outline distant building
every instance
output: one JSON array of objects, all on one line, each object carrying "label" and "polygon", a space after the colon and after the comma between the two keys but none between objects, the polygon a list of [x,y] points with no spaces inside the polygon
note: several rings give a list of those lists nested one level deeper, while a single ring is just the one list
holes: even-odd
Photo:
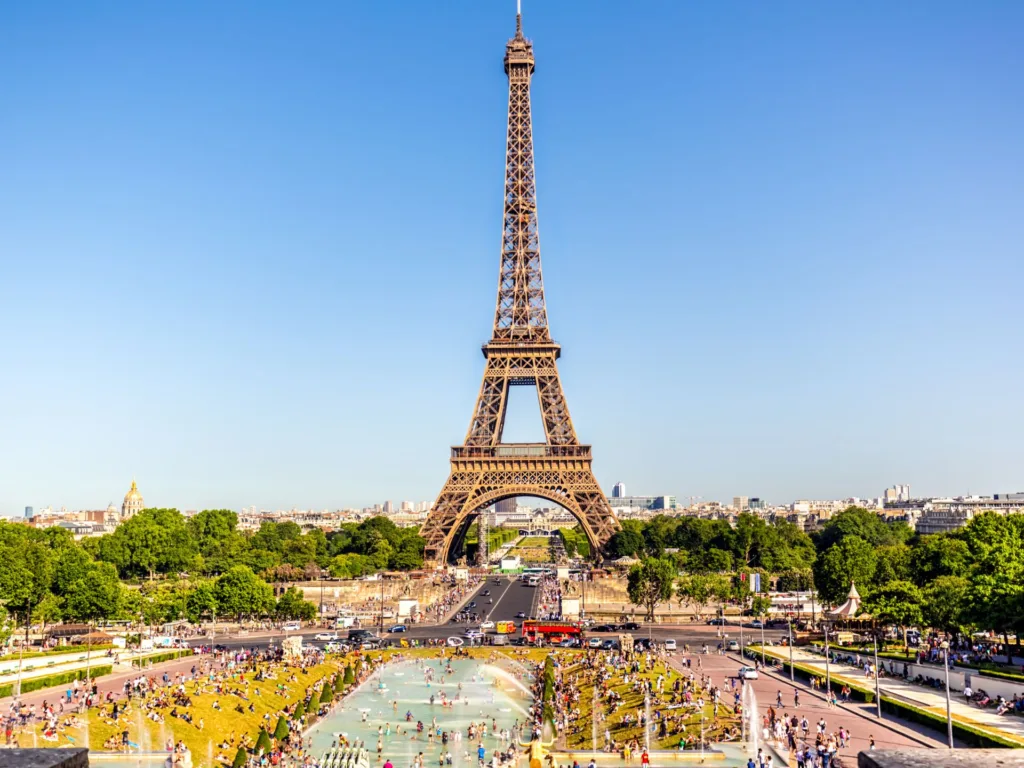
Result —
[{"label": "distant building", "polygon": [[883,498],[886,503],[902,502],[906,502],[910,501],[910,488],[909,484],[898,484],[884,490]]},{"label": "distant building", "polygon": [[383,514],[388,515],[392,514],[394,511],[394,506],[392,501],[388,500],[383,503]]},{"label": "distant building", "polygon": [[133,479],[129,492],[125,495],[121,510],[121,516],[122,520],[127,520],[144,509],[144,500],[136,485],[136,481]]},{"label": "distant building", "polygon": [[414,512],[414,507],[413,502],[409,501],[402,501],[400,508],[402,512]]},{"label": "distant building", "polygon": [[495,513],[499,516],[515,515],[517,511],[517,497],[510,497],[510,498],[499,500],[494,507]]},{"label": "distant building", "polygon": [[749,501],[748,497],[744,496],[737,496],[733,498],[733,506],[736,510],[741,512],[749,509]]},{"label": "distant building", "polygon": [[34,511],[32,506],[25,506],[25,519],[32,519]]},{"label": "distant building", "polygon": [[767,503],[761,499],[757,497],[751,497],[749,500],[749,510],[763,510],[768,508]]},{"label": "distant building", "polygon": [[622,482],[617,482],[613,487],[612,493],[612,497],[617,499],[626,497],[626,485]]},{"label": "distant building", "polygon": [[677,509],[676,497],[672,496],[627,496],[613,497],[609,501],[610,506],[617,516],[621,518],[640,517],[640,518],[649,517],[664,511]]}]

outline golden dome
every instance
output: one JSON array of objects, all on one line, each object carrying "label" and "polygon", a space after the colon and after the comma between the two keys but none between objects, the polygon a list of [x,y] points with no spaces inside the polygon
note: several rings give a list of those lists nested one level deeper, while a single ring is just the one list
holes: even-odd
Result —
[{"label": "golden dome", "polygon": [[136,481],[133,479],[130,490],[129,491],[124,498],[125,503],[136,500],[142,501],[142,497],[140,493],[137,488]]}]

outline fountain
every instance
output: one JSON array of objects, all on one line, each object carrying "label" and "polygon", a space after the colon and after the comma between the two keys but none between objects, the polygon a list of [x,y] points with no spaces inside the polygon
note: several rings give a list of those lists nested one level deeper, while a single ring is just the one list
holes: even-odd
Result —
[{"label": "fountain", "polygon": [[650,755],[650,736],[651,726],[650,703],[650,695],[647,686],[650,684],[646,682],[645,687],[644,704],[645,710],[644,737],[645,749]]},{"label": "fountain", "polygon": [[756,695],[751,684],[744,679],[742,695],[743,709],[744,740],[749,743],[751,756],[756,758],[759,749],[760,733],[760,719],[758,713]]}]

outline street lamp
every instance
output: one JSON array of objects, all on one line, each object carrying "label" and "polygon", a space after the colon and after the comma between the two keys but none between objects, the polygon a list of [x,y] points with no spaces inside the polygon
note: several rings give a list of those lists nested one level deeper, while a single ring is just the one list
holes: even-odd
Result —
[{"label": "street lamp", "polygon": [[874,661],[875,687],[876,713],[878,719],[882,718],[881,702],[879,676],[879,665],[878,656],[877,637],[878,631],[877,628],[873,633]]},{"label": "street lamp", "polygon": [[795,682],[795,678],[793,650],[792,620],[792,617],[788,617],[789,647],[790,672],[791,682]]},{"label": "street lamp", "polygon": [[948,659],[949,645],[948,641],[944,641],[939,645],[943,652],[945,676],[945,689],[947,722],[947,730],[948,748],[954,749],[953,732],[953,725],[951,715],[951,706],[949,682],[949,666]]},{"label": "street lamp", "polygon": [[822,621],[822,625],[824,633],[825,647],[826,688],[826,696],[829,697],[831,692],[830,683],[830,658],[828,634],[829,630],[827,622]]}]

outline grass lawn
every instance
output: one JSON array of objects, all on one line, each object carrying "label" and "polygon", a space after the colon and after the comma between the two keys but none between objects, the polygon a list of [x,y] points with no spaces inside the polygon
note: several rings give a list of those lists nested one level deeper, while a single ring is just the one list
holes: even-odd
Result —
[{"label": "grass lawn", "polygon": [[[604,731],[609,729],[612,739],[619,743],[635,738],[642,747],[644,743],[643,729],[638,723],[626,724],[622,720],[628,713],[636,718],[637,711],[644,708],[643,694],[632,690],[633,674],[629,685],[624,684],[622,670],[615,670],[611,686],[622,698],[620,706],[597,725],[598,748],[604,744]],[[590,749],[592,745],[591,725],[593,716],[594,686],[591,682],[583,682],[580,687],[579,720],[580,732],[566,734],[567,749]],[[703,711],[705,727],[704,733],[707,740],[711,741],[721,739],[727,726],[739,727],[741,723],[731,707],[723,703],[731,700],[731,694],[723,690],[719,710],[718,725],[714,726],[713,706],[710,702],[710,696],[705,695],[706,703]],[[654,683],[660,673],[665,675],[663,690],[668,692],[676,679],[681,678],[680,674],[660,661],[653,669],[640,675]],[[695,708],[688,710],[683,722],[687,735],[699,737],[701,732],[701,712]],[[677,748],[680,736],[677,732],[663,739],[652,736],[652,748]],[[563,675],[571,675],[583,668],[570,662]],[[662,706],[663,713],[674,715],[682,710],[667,710]],[[652,715],[658,706],[652,701],[651,707]],[[598,705],[604,710],[605,704],[599,700]]]},{"label": "grass lawn", "polygon": [[[272,734],[281,709],[304,698],[306,687],[346,666],[345,657],[335,656],[303,673],[297,666],[277,670],[277,679],[251,682],[252,674],[245,674],[250,681],[248,698],[254,705],[255,713],[248,712],[248,703],[235,696],[209,693],[194,695],[195,682],[186,683],[186,693],[192,697],[192,724],[169,716],[171,706],[161,710],[165,723],[152,722],[141,715],[137,700],[133,700],[128,715],[121,715],[116,723],[110,720],[111,706],[91,708],[88,714],[88,744],[92,750],[102,750],[106,740],[127,728],[130,740],[148,750],[161,751],[166,739],[182,740],[192,751],[194,766],[208,766],[208,748],[214,757],[221,753],[216,744],[229,737],[249,734],[254,742],[262,725]],[[36,727],[38,746],[68,746],[72,743],[62,732],[57,742],[43,740],[41,727]],[[72,738],[75,746],[86,746],[84,727],[66,729],[66,734]],[[21,747],[36,747],[31,735],[21,734]],[[224,751],[228,764],[234,758],[236,747]],[[241,714],[233,708],[241,702],[247,710]],[[297,682],[285,683],[292,672],[296,674]],[[222,708],[219,712],[211,706],[218,699]],[[203,731],[197,726],[203,720]],[[261,695],[254,695],[257,688]]]},{"label": "grass lawn", "polygon": [[552,561],[549,539],[546,537],[526,537],[513,548],[510,554],[519,556],[524,563],[548,563]]}]

